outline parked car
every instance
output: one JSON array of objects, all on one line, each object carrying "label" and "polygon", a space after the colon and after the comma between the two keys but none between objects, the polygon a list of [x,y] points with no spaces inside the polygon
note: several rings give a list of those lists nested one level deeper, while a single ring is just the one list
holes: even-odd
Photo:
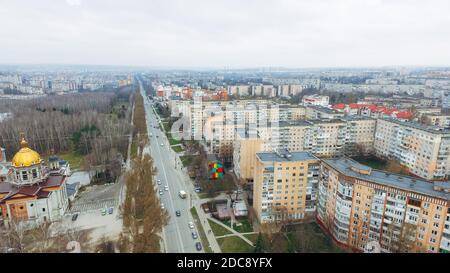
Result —
[{"label": "parked car", "polygon": [[191,222],[189,222],[188,225],[190,229],[194,229],[194,224]]},{"label": "parked car", "polygon": [[164,192],[162,192],[164,191],[160,189],[159,192],[160,195],[163,195]]},{"label": "parked car", "polygon": [[199,187],[196,187],[195,190],[196,193],[199,193],[203,190]]},{"label": "parked car", "polygon": [[176,212],[176,216],[178,217],[181,216],[181,213],[178,209]]},{"label": "parked car", "polygon": [[76,221],[78,217],[78,213],[74,214],[72,217],[72,221]]},{"label": "parked car", "polygon": [[162,183],[160,179],[157,179],[157,184],[159,185],[163,184]]},{"label": "parked car", "polygon": [[164,188],[166,192],[167,191],[169,190],[169,186],[167,185],[166,184]]},{"label": "parked car", "polygon": [[194,231],[192,233],[192,237],[193,239],[197,239],[198,237],[197,233]]},{"label": "parked car", "polygon": [[163,142],[162,144],[161,142],[161,146],[164,146]]},{"label": "parked car", "polygon": [[165,209],[164,205],[165,204],[161,203],[161,209]]},{"label": "parked car", "polygon": [[108,209],[108,212],[109,214],[113,214],[113,208],[112,207]]},{"label": "parked car", "polygon": [[196,249],[199,251],[202,250],[202,246],[200,242],[198,242],[194,245],[196,245]]},{"label": "parked car", "polygon": [[106,215],[107,212],[106,209],[102,209],[101,212],[102,217],[103,216]]}]

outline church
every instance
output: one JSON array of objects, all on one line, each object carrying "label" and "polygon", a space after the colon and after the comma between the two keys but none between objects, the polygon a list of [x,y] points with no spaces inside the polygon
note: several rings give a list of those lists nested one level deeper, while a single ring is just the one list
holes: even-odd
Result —
[{"label": "church", "polygon": [[63,216],[67,209],[69,204],[66,187],[66,179],[70,172],[70,165],[66,162],[62,167],[56,156],[50,157],[48,164],[45,163],[37,152],[28,147],[28,143],[22,134],[20,145],[20,149],[14,156],[10,163],[6,159],[5,151],[2,147],[0,151],[0,228],[8,228],[12,222],[19,222],[27,224],[31,227],[37,223],[46,222],[51,222],[59,219]]}]

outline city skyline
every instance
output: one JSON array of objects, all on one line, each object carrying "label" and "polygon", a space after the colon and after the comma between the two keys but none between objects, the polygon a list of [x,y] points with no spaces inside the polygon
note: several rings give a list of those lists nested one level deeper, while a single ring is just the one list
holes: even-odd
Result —
[{"label": "city skyline", "polygon": [[450,57],[442,55],[450,41],[449,30],[445,28],[450,22],[445,12],[450,4],[444,1],[370,1],[316,1],[312,2],[282,1],[247,1],[243,3],[236,1],[150,1],[132,1],[125,4],[121,1],[109,1],[106,8],[101,1],[62,0],[58,1],[3,1],[0,10],[0,23],[8,26],[0,31],[5,40],[0,46],[5,55],[2,59],[1,64],[57,64],[118,65],[173,68],[229,68],[276,67],[299,68],[338,67],[423,66],[450,66]]}]

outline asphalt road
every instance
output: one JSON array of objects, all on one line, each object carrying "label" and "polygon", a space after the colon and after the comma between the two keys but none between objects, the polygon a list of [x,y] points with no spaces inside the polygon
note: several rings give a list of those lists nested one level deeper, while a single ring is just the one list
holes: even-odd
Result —
[{"label": "asphalt road", "polygon": [[[160,195],[161,201],[164,205],[170,216],[169,222],[166,226],[163,231],[164,248],[166,253],[193,253],[197,252],[195,245],[196,242],[201,242],[200,238],[192,239],[192,231],[198,232],[196,228],[190,230],[188,223],[194,221],[189,209],[190,205],[189,196],[185,199],[179,198],[179,191],[182,190],[189,192],[187,182],[183,180],[179,170],[175,169],[175,165],[180,168],[179,164],[175,164],[175,154],[171,149],[167,138],[161,129],[154,128],[155,125],[159,126],[156,116],[153,111],[151,106],[151,102],[145,94],[142,84],[140,82],[141,93],[144,98],[150,143],[150,152],[158,172],[157,176],[155,180],[155,184],[158,188],[163,190],[163,195]],[[175,213],[178,209],[182,214],[178,218]],[[162,184],[156,185],[156,179],[160,179]],[[168,185],[169,190],[167,191],[163,188]]]}]

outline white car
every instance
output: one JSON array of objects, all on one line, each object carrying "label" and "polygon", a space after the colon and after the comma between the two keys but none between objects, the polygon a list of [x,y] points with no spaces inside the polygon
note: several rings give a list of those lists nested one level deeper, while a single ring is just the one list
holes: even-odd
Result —
[{"label": "white car", "polygon": [[165,209],[164,205],[165,204],[161,203],[161,209]]},{"label": "white car", "polygon": [[161,142],[161,146],[164,146],[163,142],[162,144]]},{"label": "white car", "polygon": [[165,187],[165,191],[168,191],[169,190],[169,186],[167,184]]},{"label": "white car", "polygon": [[160,185],[162,184],[160,179],[157,179],[157,184]]},{"label": "white car", "polygon": [[194,224],[191,222],[189,222],[188,225],[190,229],[194,229]]},{"label": "white car", "polygon": [[159,194],[162,195],[163,195],[163,190],[159,190]]}]

